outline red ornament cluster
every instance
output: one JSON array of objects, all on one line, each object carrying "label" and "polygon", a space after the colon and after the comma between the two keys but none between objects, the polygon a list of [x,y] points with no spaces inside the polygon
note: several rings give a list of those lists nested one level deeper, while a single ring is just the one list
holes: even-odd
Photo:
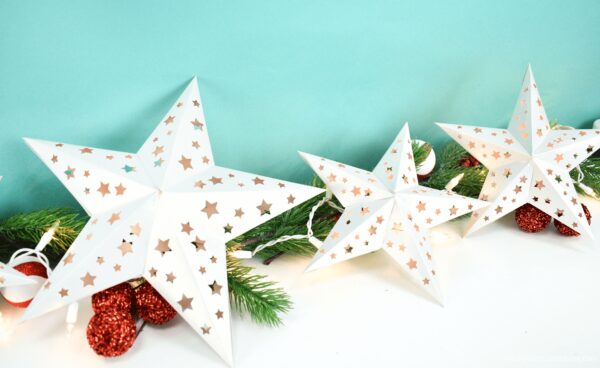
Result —
[{"label": "red ornament cluster", "polygon": [[[515,219],[518,226],[522,231],[533,233],[543,231],[552,221],[551,216],[542,211],[530,204],[525,204],[517,209],[515,212]],[[561,222],[555,219],[554,224],[556,229],[561,235],[568,236],[579,236],[579,233]],[[588,222],[591,224],[591,214],[586,206],[582,203],[582,207]]]},{"label": "red ornament cluster", "polygon": [[132,346],[136,336],[136,327],[132,309],[134,292],[130,284],[125,282],[95,294],[92,297],[92,308],[96,314],[91,319],[88,324],[87,331],[87,337],[90,347],[99,355],[106,357],[114,357],[124,354]]},{"label": "red ornament cluster", "polygon": [[89,345],[99,355],[106,357],[115,357],[123,354],[131,348],[137,336],[135,313],[146,322],[154,324],[163,324],[173,319],[177,313],[168,303],[149,283],[145,282],[134,290],[129,283],[125,282],[92,295],[92,306],[95,314],[89,322],[87,329],[87,337]]}]

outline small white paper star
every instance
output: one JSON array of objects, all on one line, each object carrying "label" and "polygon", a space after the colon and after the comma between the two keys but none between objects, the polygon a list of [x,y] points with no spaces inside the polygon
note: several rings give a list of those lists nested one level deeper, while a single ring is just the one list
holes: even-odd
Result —
[{"label": "small white paper star", "polygon": [[373,171],[367,171],[305,153],[300,154],[326,184],[345,208],[345,210],[307,269],[312,270],[350,259],[377,250],[382,249],[389,255],[419,284],[441,302],[441,292],[434,269],[428,229],[432,227],[486,205],[481,201],[418,185],[408,124],[406,124]]}]

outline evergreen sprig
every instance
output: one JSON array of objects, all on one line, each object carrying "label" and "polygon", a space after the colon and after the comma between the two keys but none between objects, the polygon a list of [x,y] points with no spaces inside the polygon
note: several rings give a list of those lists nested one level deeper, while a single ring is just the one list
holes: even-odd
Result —
[{"label": "evergreen sprig", "polygon": [[[264,242],[286,235],[299,234],[305,234],[307,230],[306,226],[311,209],[326,195],[322,194],[311,199],[257,227],[228,243],[234,245],[238,244],[246,250],[253,250]],[[257,256],[266,260],[270,260],[284,253],[295,255],[309,256],[315,253],[316,249],[307,239],[292,239],[264,249],[257,253]],[[315,213],[312,227],[314,236],[321,240],[325,239],[340,213],[331,206],[324,204]],[[311,183],[312,186],[324,188],[324,184],[318,177],[314,177]]]},{"label": "evergreen sprig", "polygon": [[467,167],[463,165],[464,160],[470,157],[467,151],[454,141],[447,144],[438,157],[438,167],[427,181],[421,184],[436,189],[443,189],[451,179],[462,173],[464,174],[463,178],[453,190],[455,192],[462,195],[477,198],[487,175],[488,170],[482,165],[473,166]]},{"label": "evergreen sprig", "polygon": [[38,243],[44,233],[58,220],[59,224],[53,239],[46,247],[48,255],[51,260],[56,260],[62,256],[75,239],[84,226],[87,221],[87,217],[81,215],[75,211],[67,208],[54,208],[52,209],[44,209],[28,213],[18,214],[10,217],[4,221],[0,222],[0,242],[6,245],[0,247],[0,256],[4,259],[22,246],[33,246]]},{"label": "evergreen sprig", "polygon": [[227,263],[228,279],[230,294],[230,300],[232,305],[241,316],[248,314],[255,322],[272,326],[277,326],[282,323],[280,315],[289,311],[292,307],[292,303],[288,295],[283,289],[275,287],[276,283],[266,280],[266,276],[253,274],[251,272],[253,268],[242,264],[238,259],[231,257],[227,257]]}]

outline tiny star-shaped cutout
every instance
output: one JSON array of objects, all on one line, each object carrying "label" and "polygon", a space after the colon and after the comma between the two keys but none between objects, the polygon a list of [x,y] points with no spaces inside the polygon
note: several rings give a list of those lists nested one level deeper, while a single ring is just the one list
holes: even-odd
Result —
[{"label": "tiny star-shaped cutout", "polygon": [[133,253],[133,249],[132,244],[133,243],[123,240],[118,248],[121,252],[121,255],[124,256],[129,253]]},{"label": "tiny star-shaped cutout", "polygon": [[203,213],[204,211],[209,219],[214,215],[219,213],[217,209],[217,202],[212,203],[207,201],[205,201],[205,205],[203,209],[202,210]]},{"label": "tiny star-shaped cutout", "polygon": [[169,239],[164,240],[158,239],[158,243],[155,249],[163,255],[167,252],[170,252],[171,250],[170,246],[169,245]]},{"label": "tiny star-shaped cutout", "polygon": [[206,250],[205,245],[205,241],[196,236],[194,241],[192,241],[192,244],[196,247],[196,251],[205,250]]},{"label": "tiny star-shaped cutout", "polygon": [[178,303],[180,306],[182,310],[182,312],[184,312],[188,309],[192,310],[192,302],[194,298],[193,297],[189,298],[184,294],[182,294],[182,296]]},{"label": "tiny star-shaped cutout", "polygon": [[261,204],[255,207],[260,211],[260,215],[269,215],[272,204],[267,203],[265,200],[262,200]]},{"label": "tiny star-shaped cutout", "polygon": [[86,276],[81,277],[82,283],[83,283],[83,287],[90,286],[94,286],[94,281],[96,278],[97,277],[92,275],[88,272],[84,275]]},{"label": "tiny star-shaped cutout", "polygon": [[182,155],[180,160],[178,161],[182,166],[182,167],[184,170],[193,169],[191,162],[192,161],[190,158],[186,158],[186,157]]},{"label": "tiny star-shaped cutout", "polygon": [[186,222],[188,223],[182,223],[181,226],[181,232],[186,233],[189,235],[194,229],[191,227],[190,222]]},{"label": "tiny star-shaped cutout", "polygon": [[211,290],[213,295],[216,294],[220,295],[220,294],[222,287],[222,286],[218,284],[216,280],[211,284],[209,286]]}]

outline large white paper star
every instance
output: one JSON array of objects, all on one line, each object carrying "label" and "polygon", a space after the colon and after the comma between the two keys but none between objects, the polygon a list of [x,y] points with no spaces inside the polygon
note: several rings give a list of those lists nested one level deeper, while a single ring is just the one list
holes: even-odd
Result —
[{"label": "large white paper star", "polygon": [[144,276],[208,344],[228,363],[232,363],[229,296],[226,267],[226,242],[321,192],[318,188],[291,183],[215,166],[195,77],[159,125],[137,153],[127,153],[27,139],[29,145],[77,199],[91,218],[25,313],[24,319],[29,319],[125,281]]},{"label": "large white paper star", "polygon": [[547,117],[531,68],[528,66],[516,106],[507,129],[502,129],[454,125],[438,123],[438,125],[484,165],[488,168],[489,172],[482,188],[479,198],[491,202],[489,207],[475,211],[467,225],[467,234],[475,231],[509,213],[524,204],[529,203],[573,229],[592,238],[592,231],[587,221],[569,173],[594,152],[600,146],[600,130],[551,130]]},{"label": "large white paper star", "polygon": [[313,270],[381,249],[389,255],[418,283],[440,301],[441,292],[434,270],[428,229],[449,220],[486,205],[486,203],[449,192],[436,190],[418,185],[408,124],[405,125],[372,172],[356,168],[330,160],[304,153],[299,153],[326,184],[345,208],[343,213],[326,239],[323,245],[306,270]]}]

